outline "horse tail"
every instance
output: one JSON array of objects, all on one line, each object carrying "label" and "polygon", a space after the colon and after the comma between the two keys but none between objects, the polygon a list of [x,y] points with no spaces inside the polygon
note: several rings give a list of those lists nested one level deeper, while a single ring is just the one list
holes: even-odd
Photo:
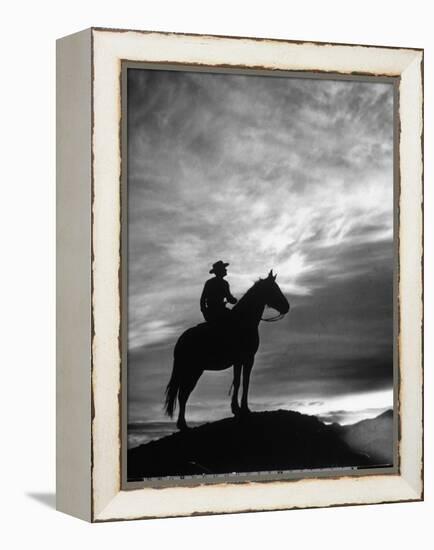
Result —
[{"label": "horse tail", "polygon": [[173,416],[176,406],[176,402],[178,395],[180,387],[179,372],[179,358],[177,362],[176,354],[175,354],[173,367],[171,377],[167,385],[165,393],[165,411],[168,416],[171,417]]}]

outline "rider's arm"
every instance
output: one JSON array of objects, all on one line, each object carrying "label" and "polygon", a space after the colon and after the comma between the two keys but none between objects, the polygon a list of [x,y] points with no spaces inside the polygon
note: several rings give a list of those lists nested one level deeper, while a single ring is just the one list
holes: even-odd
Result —
[{"label": "rider's arm", "polygon": [[235,304],[237,303],[237,299],[233,296],[232,295],[230,291],[229,283],[227,283],[227,288],[226,295],[225,297],[227,301],[231,304]]}]

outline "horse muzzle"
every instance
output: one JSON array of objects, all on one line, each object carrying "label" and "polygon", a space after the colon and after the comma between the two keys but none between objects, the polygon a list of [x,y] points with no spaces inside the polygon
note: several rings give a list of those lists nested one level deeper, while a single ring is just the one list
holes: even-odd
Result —
[{"label": "horse muzzle", "polygon": [[285,315],[289,312],[290,308],[289,302],[278,309],[279,313],[283,315]]}]

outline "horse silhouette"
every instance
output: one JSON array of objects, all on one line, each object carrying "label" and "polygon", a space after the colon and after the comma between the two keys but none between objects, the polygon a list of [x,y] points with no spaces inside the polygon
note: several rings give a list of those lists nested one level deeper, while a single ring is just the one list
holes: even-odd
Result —
[{"label": "horse silhouette", "polygon": [[[248,392],[250,376],[254,362],[254,358],[259,346],[259,335],[258,328],[261,320],[277,320],[289,312],[289,304],[276,282],[276,277],[271,270],[265,279],[259,279],[245,294],[231,311],[227,325],[221,327],[211,323],[202,323],[185,331],[179,338],[174,349],[174,361],[171,377],[166,389],[165,410],[167,415],[172,417],[176,407],[176,400],[180,401],[177,428],[181,430],[188,428],[185,418],[186,403],[198,380],[205,370],[218,371],[234,367],[233,390],[231,404],[232,414],[237,415],[249,413],[248,402]],[[261,319],[266,305],[280,312],[278,316],[270,319]],[[238,403],[238,394],[242,371],[243,379],[241,407]]]}]

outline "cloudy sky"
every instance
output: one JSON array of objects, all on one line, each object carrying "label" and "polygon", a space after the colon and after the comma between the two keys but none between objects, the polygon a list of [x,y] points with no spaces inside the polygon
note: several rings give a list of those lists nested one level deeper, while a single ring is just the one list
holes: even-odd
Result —
[{"label": "cloudy sky", "polygon": [[[128,69],[128,327],[128,398],[130,422],[147,422],[150,430],[164,422],[162,402],[172,366],[173,345],[181,332],[202,320],[198,301],[211,264],[220,259],[230,262],[228,279],[233,294],[240,298],[256,279],[274,268],[279,285],[291,303],[291,312],[282,322],[260,325],[261,344],[252,373],[250,399],[252,410],[288,408],[347,423],[378,414],[392,405],[393,217],[393,87],[382,83]],[[189,401],[187,420],[201,421],[229,416],[230,370],[218,373],[204,373]]]}]

